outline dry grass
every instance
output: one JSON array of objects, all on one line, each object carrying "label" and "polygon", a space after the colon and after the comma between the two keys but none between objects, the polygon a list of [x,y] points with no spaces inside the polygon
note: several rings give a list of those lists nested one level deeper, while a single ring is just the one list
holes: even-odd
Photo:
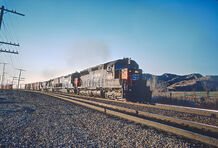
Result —
[{"label": "dry grass", "polygon": [[153,95],[153,102],[158,103],[170,104],[177,105],[188,106],[204,108],[214,109],[218,109],[218,93],[217,91],[215,92],[208,92],[210,93],[204,92],[154,92]]}]

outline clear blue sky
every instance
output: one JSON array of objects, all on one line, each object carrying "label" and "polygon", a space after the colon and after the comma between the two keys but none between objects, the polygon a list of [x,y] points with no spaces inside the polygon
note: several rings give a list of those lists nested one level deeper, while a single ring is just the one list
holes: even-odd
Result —
[{"label": "clear blue sky", "polygon": [[[146,73],[158,74],[169,73],[181,74],[198,73],[205,75],[218,75],[218,0],[0,0],[0,4],[6,5],[8,9],[14,9],[27,15],[23,17],[7,13],[4,18],[4,23],[7,29],[2,28],[0,35],[1,39],[20,43],[21,47],[17,48],[3,46],[8,49],[18,49],[21,53],[17,56],[0,53],[0,62],[6,61],[13,67],[23,68],[27,70],[24,74],[27,82],[43,80],[69,73],[112,60],[125,57],[130,57],[138,62],[140,67]],[[10,66],[8,66],[8,72],[17,76],[17,71],[10,70]],[[0,73],[3,65],[0,65]]]}]

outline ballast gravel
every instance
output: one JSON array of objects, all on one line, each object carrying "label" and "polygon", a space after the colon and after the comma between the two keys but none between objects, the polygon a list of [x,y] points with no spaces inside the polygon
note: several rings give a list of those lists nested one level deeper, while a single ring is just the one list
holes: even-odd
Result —
[{"label": "ballast gravel", "polygon": [[211,146],[192,140],[181,137],[145,126],[111,116],[65,101],[52,97],[40,94],[28,92],[12,91],[0,90],[0,147],[75,147],[148,147],[204,147],[211,147]]},{"label": "ballast gravel", "polygon": [[186,120],[191,121],[207,124],[211,125],[218,126],[218,118],[213,116],[211,117],[200,115],[188,113],[180,112],[177,111],[154,108],[144,106],[140,106],[135,104],[130,104],[118,102],[110,101],[105,99],[99,100],[100,99],[91,98],[81,97],[81,98],[93,101],[94,99],[97,102],[99,102],[123,107],[136,110],[152,113],[162,115]]}]

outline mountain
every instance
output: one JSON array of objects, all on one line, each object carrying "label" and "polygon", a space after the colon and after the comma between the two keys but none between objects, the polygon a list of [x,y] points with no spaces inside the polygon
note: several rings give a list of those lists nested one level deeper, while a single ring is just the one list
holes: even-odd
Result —
[{"label": "mountain", "polygon": [[195,73],[187,75],[179,75],[167,73],[166,73],[162,75],[157,76],[159,75],[145,74],[145,75],[147,79],[147,85],[150,86],[151,90],[154,91],[162,92],[165,91],[204,91],[208,90],[213,91],[218,91],[218,76],[203,76],[200,74]]}]

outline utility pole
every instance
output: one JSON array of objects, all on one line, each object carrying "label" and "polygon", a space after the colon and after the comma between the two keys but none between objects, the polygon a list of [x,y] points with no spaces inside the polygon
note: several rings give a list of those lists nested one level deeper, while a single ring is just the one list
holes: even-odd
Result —
[{"label": "utility pole", "polygon": [[13,77],[12,82],[12,87],[14,83],[14,80],[18,79],[18,77]]},{"label": "utility pole", "polygon": [[[7,12],[15,14],[22,16],[26,16],[24,14],[16,12],[17,11],[5,9],[3,5],[1,8],[0,17],[0,29],[1,31],[1,27],[2,25],[4,12]],[[0,44],[4,44],[14,46],[19,46],[19,44],[8,42],[6,42],[0,41]],[[14,52],[16,51],[4,50],[0,49],[0,52],[2,52],[14,54],[18,54],[18,51]]]},{"label": "utility pole", "polygon": [[0,28],[1,30],[1,25],[2,23],[4,10],[4,6],[1,7],[0,22]]},{"label": "utility pole", "polygon": [[0,30],[1,28],[1,27],[3,19],[4,11],[16,14],[22,16],[26,16],[24,14],[16,12],[17,11],[5,9],[3,5],[1,8],[0,21]]},{"label": "utility pole", "polygon": [[18,84],[18,90],[19,88],[19,87],[21,79],[21,72],[24,71],[26,71],[22,69],[18,69],[20,72],[19,71]]},{"label": "utility pole", "polygon": [[12,82],[12,88],[13,90],[14,80],[18,79],[18,77],[13,77]]},{"label": "utility pole", "polygon": [[5,69],[5,65],[8,63],[0,63],[1,64],[3,64],[3,72],[2,77],[1,86],[3,86],[4,81]]}]

